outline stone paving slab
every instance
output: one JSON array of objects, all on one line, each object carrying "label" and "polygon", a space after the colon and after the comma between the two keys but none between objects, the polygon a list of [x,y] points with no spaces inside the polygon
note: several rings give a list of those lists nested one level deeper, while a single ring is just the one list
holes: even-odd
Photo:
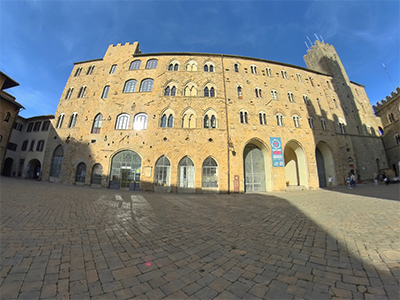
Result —
[{"label": "stone paving slab", "polygon": [[399,185],[380,186],[362,185],[355,191],[339,187],[329,190],[298,191],[277,193],[185,195],[125,191],[72,186],[46,182],[1,177],[0,299],[399,299],[400,249],[399,235],[400,221]]}]

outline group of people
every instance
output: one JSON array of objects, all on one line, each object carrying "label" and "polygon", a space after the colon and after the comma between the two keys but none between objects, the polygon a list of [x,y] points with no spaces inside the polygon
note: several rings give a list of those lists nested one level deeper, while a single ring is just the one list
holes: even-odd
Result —
[{"label": "group of people", "polygon": [[357,186],[356,182],[357,178],[354,172],[352,172],[351,171],[350,176],[347,177],[347,184],[350,190],[351,189],[355,189],[353,188],[357,189]]},{"label": "group of people", "polygon": [[383,181],[387,186],[389,183],[389,175],[388,177],[387,173],[382,174],[379,172],[375,172],[374,175],[375,186],[378,186],[381,181]]}]

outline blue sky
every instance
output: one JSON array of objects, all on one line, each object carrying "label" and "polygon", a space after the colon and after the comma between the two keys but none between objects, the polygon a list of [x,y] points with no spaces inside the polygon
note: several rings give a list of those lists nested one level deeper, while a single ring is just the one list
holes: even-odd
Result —
[{"label": "blue sky", "polygon": [[306,53],[306,36],[315,41],[314,33],[323,37],[325,42],[334,45],[352,81],[365,85],[371,103],[375,104],[393,91],[393,87],[382,65],[384,63],[395,87],[400,86],[399,35],[399,18],[400,8],[399,1],[148,1],[38,1],[0,0],[0,69],[21,85],[7,90],[27,109],[19,113],[24,117],[49,114],[54,114],[63,90],[75,62],[102,58],[109,44],[139,41],[142,53],[161,52],[199,52],[232,54],[266,59],[305,67],[303,57]]}]

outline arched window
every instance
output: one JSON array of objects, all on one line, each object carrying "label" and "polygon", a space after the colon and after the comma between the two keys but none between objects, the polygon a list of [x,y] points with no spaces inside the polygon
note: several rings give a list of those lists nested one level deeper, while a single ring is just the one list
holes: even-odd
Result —
[{"label": "arched window", "polygon": [[267,66],[266,71],[267,76],[272,76],[271,70],[272,69],[268,67]]},{"label": "arched window", "polygon": [[281,114],[276,114],[277,125],[279,126],[283,126],[283,115]]},{"label": "arched window", "polygon": [[140,88],[140,92],[151,92],[153,87],[154,80],[152,79],[144,79],[141,84]]},{"label": "arched window", "polygon": [[215,97],[215,91],[213,87],[211,87],[210,90],[210,97]]},{"label": "arched window", "polygon": [[180,66],[176,63],[174,66],[174,71],[178,71],[179,67]]},{"label": "arched window", "polygon": [[65,114],[63,113],[61,114],[60,115],[57,122],[56,128],[61,128],[64,118]]},{"label": "arched window", "polygon": [[290,102],[294,102],[293,95],[293,93],[292,92],[288,92],[288,94],[287,92],[288,98]]},{"label": "arched window", "polygon": [[129,115],[127,114],[120,114],[117,118],[116,125],[115,129],[128,129],[129,119]]},{"label": "arched window", "polygon": [[395,140],[397,145],[400,145],[400,135],[398,134],[396,135],[395,136]]},{"label": "arched window", "polygon": [[312,117],[309,117],[308,120],[309,125],[311,129],[314,129],[314,126],[313,121],[314,121]]},{"label": "arched window", "polygon": [[164,113],[161,119],[161,127],[168,127],[166,126],[167,124],[167,117]]},{"label": "arched window", "polygon": [[214,68],[213,65],[210,65],[209,68],[209,72],[214,72]]},{"label": "arched window", "polygon": [[287,79],[287,74],[285,70],[281,70],[282,77],[283,79]]},{"label": "arched window", "polygon": [[140,69],[141,61],[139,60],[136,60],[132,61],[130,65],[129,70],[135,70]]},{"label": "arched window", "polygon": [[135,90],[137,82],[135,79],[133,79],[126,81],[126,82],[124,86],[123,93],[128,93],[135,92]]},{"label": "arched window", "polygon": [[91,183],[100,185],[102,180],[102,176],[103,168],[101,164],[98,163],[94,165],[92,169],[91,179]]},{"label": "arched window", "polygon": [[204,128],[209,128],[210,126],[210,121],[208,115],[205,115],[204,120]]},{"label": "arched window", "polygon": [[171,113],[168,118],[167,128],[168,127],[173,127],[173,116]]},{"label": "arched window", "polygon": [[325,119],[321,119],[321,125],[323,130],[326,130],[326,123]]},{"label": "arched window", "polygon": [[168,87],[170,86],[166,87],[164,92],[164,96],[170,96],[170,87]]},{"label": "arched window", "polygon": [[157,186],[168,187],[170,186],[170,176],[171,164],[169,160],[166,156],[162,156],[156,161],[154,174],[155,178],[154,178],[156,187]]},{"label": "arched window", "polygon": [[60,178],[61,174],[61,170],[63,158],[63,149],[61,145],[59,145],[55,150],[53,154],[52,163],[51,167],[50,176],[53,177]]},{"label": "arched window", "polygon": [[74,112],[71,117],[70,121],[69,128],[71,128],[75,127],[76,122],[78,113],[76,112]]},{"label": "arched window", "polygon": [[300,126],[299,121],[299,116],[297,115],[293,115],[293,117],[292,117],[294,122],[294,126],[297,128],[301,127]]},{"label": "arched window", "polygon": [[78,164],[76,172],[76,177],[75,181],[78,182],[85,182],[86,174],[86,164],[82,162]]},{"label": "arched window", "polygon": [[156,59],[151,59],[147,61],[146,65],[146,69],[155,69],[157,68],[158,60]]},{"label": "arched window", "polygon": [[185,87],[184,91],[184,95],[187,96],[197,96],[197,90],[196,86],[192,85],[194,84],[189,84]]},{"label": "arched window", "polygon": [[208,65],[204,65],[204,72],[208,72]]},{"label": "arched window", "polygon": [[345,134],[345,124],[344,123],[340,121],[339,124],[340,132],[343,134]]},{"label": "arched window", "polygon": [[277,91],[275,90],[271,90],[271,96],[273,100],[277,100]]},{"label": "arched window", "polygon": [[88,68],[87,75],[88,75],[92,74],[94,70],[95,66],[93,65],[92,65]]},{"label": "arched window", "polygon": [[86,86],[82,86],[79,92],[78,97],[79,98],[83,98],[85,96],[86,92]]},{"label": "arched window", "polygon": [[202,169],[202,187],[205,188],[217,188],[218,186],[218,164],[213,158],[209,157],[203,162]]},{"label": "arched window", "polygon": [[255,65],[251,65],[253,66],[250,66],[251,72],[253,74],[257,74],[257,67]]},{"label": "arched window", "polygon": [[242,90],[241,86],[238,86],[237,89],[239,99],[242,99]]},{"label": "arched window", "polygon": [[307,106],[309,103],[308,96],[304,94],[303,97],[304,102]]},{"label": "arched window", "polygon": [[174,85],[171,90],[171,96],[175,96],[176,94],[176,88]]},{"label": "arched window", "polygon": [[204,97],[209,97],[209,90],[207,86],[205,89],[204,87]]},{"label": "arched window", "polygon": [[186,156],[186,157],[182,158],[178,166],[178,187],[183,188],[192,188],[194,187],[195,179],[195,171],[193,162],[190,158]]},{"label": "arched window", "polygon": [[138,113],[140,114],[135,115],[134,119],[133,128],[135,130],[145,130],[147,127],[147,122],[148,118],[147,114],[143,113]]},{"label": "arched window", "polygon": [[194,111],[191,109],[187,109],[189,110],[186,110],[182,117],[182,127],[185,128],[196,128],[196,117]]},{"label": "arched window", "polygon": [[115,63],[114,65],[112,65],[110,70],[109,73],[110,74],[114,74],[116,70],[117,66]]},{"label": "arched window", "polygon": [[102,122],[103,119],[102,114],[98,114],[95,118],[93,124],[91,133],[96,134],[100,133]]},{"label": "arched window", "polygon": [[211,128],[216,128],[216,118],[213,114],[211,117]]},{"label": "arched window", "polygon": [[300,73],[296,73],[296,76],[299,82],[301,82],[301,74]]},{"label": "arched window", "polygon": [[257,98],[261,98],[262,96],[262,90],[259,88],[255,88],[255,94]]},{"label": "arched window", "polygon": [[168,71],[173,71],[173,66],[174,68],[173,64],[169,64],[168,69]]},{"label": "arched window", "polygon": [[110,85],[109,87],[108,85],[104,87],[103,92],[101,97],[102,99],[106,99],[108,96]]},{"label": "arched window", "polygon": [[68,89],[65,99],[70,99],[72,95],[74,88],[72,88],[72,87]]},{"label": "arched window", "polygon": [[192,60],[188,62],[187,61],[186,67],[186,71],[197,71],[197,62]]},{"label": "arched window", "polygon": [[248,122],[248,120],[247,115],[248,115],[246,111],[240,111],[240,123],[245,124],[249,123]]},{"label": "arched window", "polygon": [[239,72],[239,68],[238,64],[234,64],[234,68],[235,72]]},{"label": "arched window", "polygon": [[265,112],[261,112],[260,111],[259,116],[260,125],[266,125],[266,114]]},{"label": "arched window", "polygon": [[75,76],[74,74],[75,77],[80,75],[81,71],[82,71],[82,67],[78,67],[78,69],[76,71]]}]

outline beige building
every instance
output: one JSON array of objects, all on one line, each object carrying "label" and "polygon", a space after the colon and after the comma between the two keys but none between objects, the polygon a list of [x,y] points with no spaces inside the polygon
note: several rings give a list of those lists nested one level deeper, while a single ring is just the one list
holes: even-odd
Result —
[{"label": "beige building", "polygon": [[376,170],[382,172],[388,171],[388,169],[392,170],[389,175],[398,177],[400,173],[400,126],[399,122],[400,116],[400,89],[399,87],[383,100],[373,106],[377,116],[381,117],[383,128],[379,128],[379,129],[383,135],[383,141],[388,162],[388,165],[381,165],[381,161],[377,159]]},{"label": "beige building", "polygon": [[43,116],[37,116],[25,119],[24,117],[18,116],[15,123],[8,143],[13,146],[7,149],[6,156],[8,160],[12,162],[10,166],[10,175],[23,178],[28,178],[39,179],[44,158],[44,150],[46,146],[51,125],[50,120],[54,119],[54,115],[47,115]]},{"label": "beige building", "polygon": [[0,71],[0,120],[1,124],[0,129],[0,168],[1,174],[7,176],[11,176],[11,168],[13,161],[5,156],[6,150],[14,147],[14,145],[9,143],[9,138],[16,118],[20,110],[23,106],[15,101],[15,97],[7,93],[5,90],[19,85],[19,83],[14,80],[10,77]]},{"label": "beige building", "polygon": [[190,53],[141,53],[138,42],[109,46],[103,58],[76,63],[68,80],[58,106],[46,149],[42,179],[73,184],[160,191],[183,192],[234,192],[267,191],[291,189],[312,189],[327,186],[328,176],[332,176],[334,185],[342,184],[350,171],[355,171],[361,180],[372,180],[376,158],[380,159],[382,164],[387,164],[381,138],[374,133],[381,124],[380,120],[374,115],[363,86],[350,81],[333,46],[317,41],[304,57],[308,68],[262,59],[231,55]]}]

